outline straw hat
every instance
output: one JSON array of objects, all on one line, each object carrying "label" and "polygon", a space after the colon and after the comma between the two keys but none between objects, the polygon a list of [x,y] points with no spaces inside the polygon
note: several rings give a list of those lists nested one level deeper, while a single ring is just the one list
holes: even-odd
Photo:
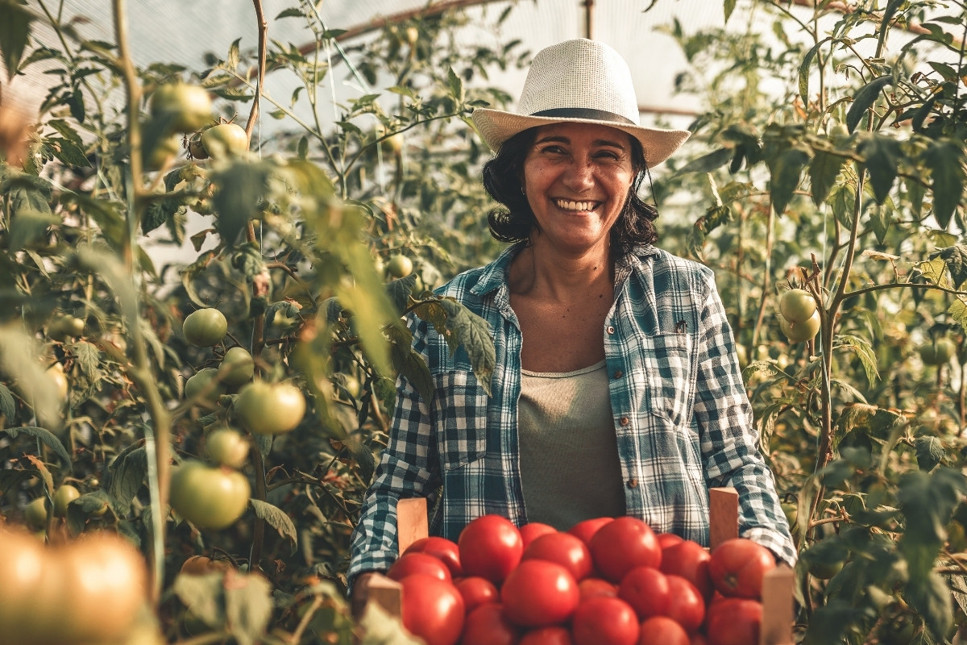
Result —
[{"label": "straw hat", "polygon": [[527,75],[516,113],[480,108],[474,110],[472,118],[484,140],[495,151],[510,137],[528,128],[555,123],[570,122],[606,125],[628,133],[642,143],[647,164],[652,167],[666,160],[691,134],[687,131],[641,127],[637,100],[629,67],[620,54],[608,45],[588,39],[573,39],[545,48],[537,54]]}]

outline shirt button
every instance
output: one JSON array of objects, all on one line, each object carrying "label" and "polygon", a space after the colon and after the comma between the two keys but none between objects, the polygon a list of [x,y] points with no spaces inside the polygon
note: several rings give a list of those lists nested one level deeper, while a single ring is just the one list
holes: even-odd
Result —
[{"label": "shirt button", "polygon": [[636,488],[638,484],[637,479],[632,478],[627,481],[627,487],[632,489]]},{"label": "shirt button", "polygon": [[613,335],[615,332],[615,327],[610,325],[606,328],[606,330],[609,335]]},{"label": "shirt button", "polygon": [[624,416],[620,418],[619,422],[621,426],[627,426],[630,422],[629,418],[626,416]]},{"label": "shirt button", "polygon": [[622,370],[618,370],[614,372],[613,378],[618,379],[622,377],[623,376],[623,372]]}]

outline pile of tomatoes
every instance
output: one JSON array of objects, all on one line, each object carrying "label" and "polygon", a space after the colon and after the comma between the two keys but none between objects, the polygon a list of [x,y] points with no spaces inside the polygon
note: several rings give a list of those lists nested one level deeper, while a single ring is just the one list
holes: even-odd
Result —
[{"label": "pile of tomatoes", "polygon": [[757,645],[762,617],[761,591],[764,576],[776,563],[769,550],[744,537],[727,540],[711,551],[696,543],[673,535],[654,532],[647,523],[633,517],[599,518],[583,521],[564,532],[536,522],[518,528],[502,516],[486,515],[468,523],[456,542],[440,537],[424,537],[409,546],[386,573],[402,586],[402,622],[407,631],[433,645]]}]

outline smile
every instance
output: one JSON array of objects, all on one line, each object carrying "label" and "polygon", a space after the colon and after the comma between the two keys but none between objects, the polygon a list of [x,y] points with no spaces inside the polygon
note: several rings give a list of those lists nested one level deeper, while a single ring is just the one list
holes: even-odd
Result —
[{"label": "smile", "polygon": [[578,201],[558,199],[555,200],[555,204],[559,209],[580,212],[588,212],[594,210],[599,203],[592,201]]}]

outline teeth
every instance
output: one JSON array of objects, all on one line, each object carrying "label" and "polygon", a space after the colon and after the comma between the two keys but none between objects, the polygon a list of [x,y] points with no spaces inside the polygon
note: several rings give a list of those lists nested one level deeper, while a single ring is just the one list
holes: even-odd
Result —
[{"label": "teeth", "polygon": [[595,204],[591,201],[580,201],[556,200],[556,205],[560,208],[565,210],[582,211],[590,211],[594,209]]}]

